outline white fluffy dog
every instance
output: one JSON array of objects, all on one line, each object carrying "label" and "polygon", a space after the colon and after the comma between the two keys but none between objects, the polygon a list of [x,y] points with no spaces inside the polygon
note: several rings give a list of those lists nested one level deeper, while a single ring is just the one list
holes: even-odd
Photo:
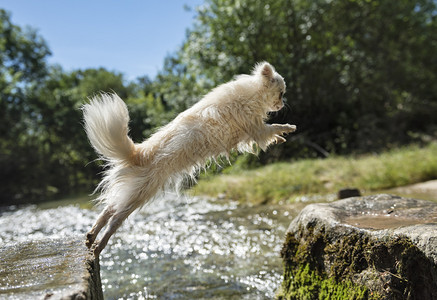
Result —
[{"label": "white fluffy dog", "polygon": [[[148,139],[139,144],[135,144],[128,135],[128,127],[129,117],[126,105],[116,94],[105,94],[92,98],[90,103],[83,106],[84,124],[91,145],[107,163],[108,168],[102,181],[97,187],[102,191],[98,199],[106,206],[87,235],[87,247],[94,247],[94,254],[99,255],[111,236],[131,213],[145,204],[170,183],[174,184],[178,182],[186,175],[190,176],[210,158],[226,155],[232,150],[253,152],[254,143],[264,150],[272,143],[280,143],[286,141],[281,135],[295,131],[297,126],[286,124],[266,124],[267,112],[280,110],[283,106],[283,95],[285,91],[285,81],[268,62],[264,62],[256,65],[252,75],[239,75],[234,80],[216,87],[193,106],[180,114],[171,122],[160,129]],[[102,238],[96,242],[97,234],[107,225]]]}]

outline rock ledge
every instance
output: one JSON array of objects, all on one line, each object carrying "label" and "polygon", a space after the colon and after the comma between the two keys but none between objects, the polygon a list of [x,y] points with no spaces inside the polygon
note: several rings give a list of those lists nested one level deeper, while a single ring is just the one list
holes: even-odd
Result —
[{"label": "rock ledge", "polygon": [[330,203],[309,205],[291,222],[281,254],[284,262],[284,276],[282,285],[276,296],[280,299],[422,299],[437,299],[437,203],[388,195],[371,196],[350,198]]},{"label": "rock ledge", "polygon": [[17,299],[103,299],[99,263],[85,246],[83,238],[66,238],[58,239],[49,239],[25,242],[0,247],[0,298]]}]

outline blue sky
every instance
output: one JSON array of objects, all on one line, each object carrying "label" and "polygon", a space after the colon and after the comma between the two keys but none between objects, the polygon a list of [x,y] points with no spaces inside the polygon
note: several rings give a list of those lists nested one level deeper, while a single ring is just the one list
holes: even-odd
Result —
[{"label": "blue sky", "polygon": [[178,50],[184,40],[186,30],[192,26],[194,20],[195,10],[185,11],[184,5],[194,8],[203,3],[203,0],[165,0],[161,1],[137,0],[116,1],[116,0],[0,0],[0,7],[12,13],[12,22],[21,27],[29,26],[38,30],[39,34],[46,40],[52,53],[49,62],[59,64],[67,71],[75,69],[104,67],[109,70],[123,73],[126,79],[131,80],[139,76],[146,75],[153,78],[162,67],[165,56]]}]

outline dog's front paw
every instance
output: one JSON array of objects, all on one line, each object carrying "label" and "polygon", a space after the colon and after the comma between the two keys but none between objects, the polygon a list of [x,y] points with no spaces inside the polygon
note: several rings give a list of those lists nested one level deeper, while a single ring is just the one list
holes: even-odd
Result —
[{"label": "dog's front paw", "polygon": [[271,126],[273,127],[276,134],[281,135],[289,133],[296,131],[296,127],[295,125],[285,124],[272,124]]},{"label": "dog's front paw", "polygon": [[296,131],[297,128],[296,125],[284,124],[285,129],[283,133],[290,133]]},{"label": "dog's front paw", "polygon": [[274,138],[275,143],[278,144],[285,143],[286,141],[287,140],[283,137],[279,135],[275,135]]}]

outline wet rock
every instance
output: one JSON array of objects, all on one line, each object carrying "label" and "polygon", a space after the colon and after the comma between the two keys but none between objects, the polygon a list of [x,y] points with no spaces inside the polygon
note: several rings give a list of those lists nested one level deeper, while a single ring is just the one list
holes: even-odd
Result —
[{"label": "wet rock", "polygon": [[388,195],[376,195],[372,196],[351,198],[329,203],[308,205],[291,223],[286,236],[286,240],[281,253],[284,264],[284,274],[282,286],[277,296],[280,299],[431,299],[437,299],[437,203]]},{"label": "wet rock", "polygon": [[0,247],[0,298],[18,299],[103,299],[100,277],[99,263],[85,246],[83,238],[75,238],[68,237],[60,239],[47,239],[14,244]]}]

